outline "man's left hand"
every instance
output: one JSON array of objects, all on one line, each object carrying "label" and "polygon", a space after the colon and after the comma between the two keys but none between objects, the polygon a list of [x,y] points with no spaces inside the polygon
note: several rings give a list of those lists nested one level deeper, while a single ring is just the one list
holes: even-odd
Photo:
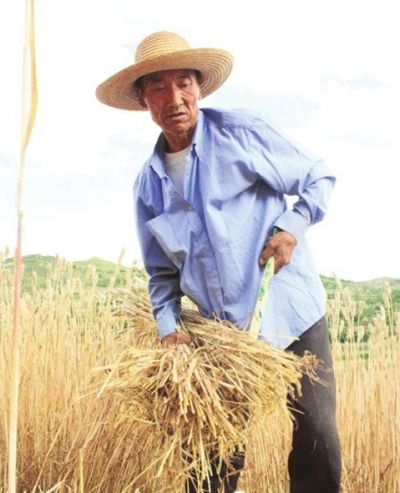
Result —
[{"label": "man's left hand", "polygon": [[262,266],[266,264],[271,256],[275,258],[275,264],[274,273],[276,274],[283,266],[290,263],[292,252],[297,243],[295,238],[290,234],[284,231],[279,231],[278,233],[268,239],[261,254],[259,261]]}]

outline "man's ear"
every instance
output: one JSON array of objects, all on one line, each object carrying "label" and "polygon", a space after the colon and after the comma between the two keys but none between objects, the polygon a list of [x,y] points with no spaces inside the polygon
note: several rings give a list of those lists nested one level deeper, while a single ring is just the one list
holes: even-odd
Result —
[{"label": "man's ear", "polygon": [[143,89],[140,87],[136,87],[135,90],[135,95],[140,104],[143,108],[148,109],[144,98]]},{"label": "man's ear", "polygon": [[201,100],[202,98],[201,88],[200,86],[203,79],[203,75],[198,71],[196,69],[196,80],[198,87],[199,91],[199,95],[198,99]]}]

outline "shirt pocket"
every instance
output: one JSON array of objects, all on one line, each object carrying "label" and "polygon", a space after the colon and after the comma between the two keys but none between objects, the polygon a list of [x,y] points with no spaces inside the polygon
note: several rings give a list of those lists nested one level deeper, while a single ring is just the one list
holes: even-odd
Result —
[{"label": "shirt pocket", "polygon": [[146,222],[146,226],[159,244],[166,256],[179,268],[182,266],[182,254],[183,253],[175,235],[173,227],[168,219],[167,214],[164,213]]},{"label": "shirt pocket", "polygon": [[172,213],[164,213],[146,222],[146,226],[157,241],[168,258],[182,271],[186,259],[194,254],[194,250],[197,250],[202,242],[204,230],[198,215],[194,210],[189,211],[185,210]]}]

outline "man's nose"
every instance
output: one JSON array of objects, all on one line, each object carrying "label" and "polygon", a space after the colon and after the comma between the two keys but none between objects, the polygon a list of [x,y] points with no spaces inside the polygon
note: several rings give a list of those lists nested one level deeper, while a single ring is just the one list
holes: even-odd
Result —
[{"label": "man's nose", "polygon": [[182,102],[182,97],[181,90],[177,87],[172,85],[169,90],[168,93],[168,102],[169,104],[179,106]]}]

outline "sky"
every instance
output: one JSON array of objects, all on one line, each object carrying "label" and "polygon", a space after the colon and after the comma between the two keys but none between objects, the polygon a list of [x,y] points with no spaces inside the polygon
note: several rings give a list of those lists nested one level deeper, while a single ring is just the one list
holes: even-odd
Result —
[{"label": "sky", "polygon": [[[37,67],[39,91],[38,114],[29,150],[25,180],[23,254],[59,255],[69,260],[83,260],[94,256],[116,261],[124,248],[123,263],[127,265],[140,257],[134,224],[132,186],[139,169],[151,152],[159,131],[148,114],[112,109],[98,102],[94,94],[96,86],[115,72],[134,63],[135,48],[146,35],[159,30],[174,31],[185,37],[193,47],[212,47],[226,49],[234,55],[235,63],[231,76],[217,92],[203,100],[200,105],[224,108],[250,108],[269,115],[287,134],[327,162],[337,179],[328,214],[323,222],[310,228],[308,234],[319,273],[355,280],[365,280],[386,276],[400,278],[400,236],[397,225],[400,156],[399,119],[400,109],[400,72],[398,58],[400,39],[395,1],[387,0],[274,0],[249,0],[240,3],[229,0],[193,2],[173,0],[148,2],[132,0],[36,0]],[[8,249],[12,256],[16,240],[16,187],[21,131],[21,75],[25,1],[0,0],[0,57],[2,68],[0,83],[0,250]]]}]

